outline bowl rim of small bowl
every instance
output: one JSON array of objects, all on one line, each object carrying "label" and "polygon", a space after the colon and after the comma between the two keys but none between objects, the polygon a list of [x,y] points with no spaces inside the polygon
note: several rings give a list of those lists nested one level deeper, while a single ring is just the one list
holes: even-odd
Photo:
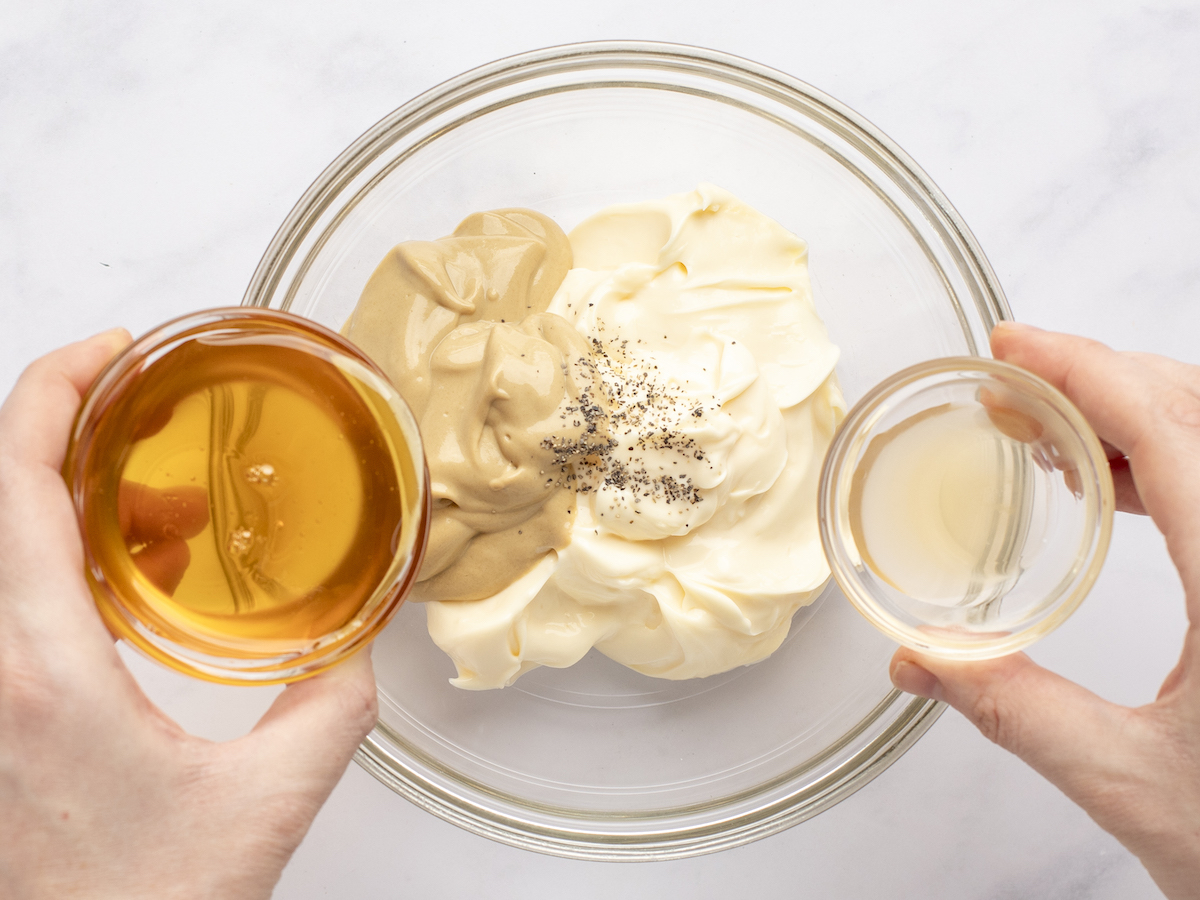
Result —
[{"label": "bowl rim of small bowl", "polygon": [[[287,309],[313,255],[319,250],[325,236],[313,234],[322,226],[327,234],[337,224],[324,221],[347,197],[342,193],[388,148],[454,108],[493,91],[547,75],[620,67],[687,73],[762,95],[836,131],[895,179],[907,196],[920,205],[963,277],[984,328],[1012,317],[1002,288],[978,241],[948,199],[914,160],[875,125],[839,101],[795,77],[726,52],[673,43],[642,41],[596,41],[552,46],[510,56],[473,68],[422,93],[373,124],[326,167],[289,212],[265,251],[246,289],[242,305],[269,307],[283,286],[289,289],[280,306]],[[513,846],[563,857],[605,861],[678,859],[738,846],[778,832],[823,811],[863,787],[896,761],[942,715],[944,704],[891,691],[876,709],[905,705],[885,729],[829,775],[788,797],[699,826],[657,827],[651,815],[641,827],[614,835],[561,819],[562,828],[522,816],[465,782],[477,797],[437,783],[438,779],[407,765],[399,772],[379,726],[364,740],[355,757],[360,766],[419,807],[474,833]],[[976,336],[964,324],[964,333],[972,353],[981,353]]]}]

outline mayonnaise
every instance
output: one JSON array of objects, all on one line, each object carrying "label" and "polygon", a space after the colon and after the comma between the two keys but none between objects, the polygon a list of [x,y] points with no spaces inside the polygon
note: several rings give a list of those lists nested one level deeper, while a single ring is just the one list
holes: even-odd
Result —
[{"label": "mayonnaise", "polygon": [[579,456],[570,434],[553,437],[565,484],[573,487],[577,506],[566,545],[548,549],[510,585],[479,600],[439,600],[414,592],[426,605],[430,635],[458,666],[453,685],[474,690],[506,686],[535,666],[569,667],[594,647],[611,658],[646,674],[675,679],[705,676],[761,660],[784,641],[794,612],[817,596],[830,574],[817,536],[816,495],[820,462],[845,409],[833,372],[838,355],[812,305],[805,243],[721,189],[703,184],[698,190],[651,202],[609,207],[582,223],[569,235],[574,264],[546,311],[569,322],[587,342],[608,438],[603,450]]}]

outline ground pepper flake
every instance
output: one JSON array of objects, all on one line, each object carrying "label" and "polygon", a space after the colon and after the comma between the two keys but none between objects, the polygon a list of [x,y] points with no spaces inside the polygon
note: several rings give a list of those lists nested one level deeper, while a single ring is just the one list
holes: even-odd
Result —
[{"label": "ground pepper flake", "polygon": [[554,451],[562,485],[573,487],[579,493],[590,493],[603,487],[626,493],[627,506],[635,506],[643,501],[694,504],[703,502],[703,494],[689,475],[651,474],[643,458],[624,459],[613,452],[624,446],[626,451],[669,451],[684,459],[706,460],[704,450],[681,427],[686,423],[694,429],[710,410],[719,410],[721,404],[715,396],[697,403],[696,396],[662,379],[650,358],[630,353],[628,340],[591,338],[591,357],[577,359],[577,365],[593,373],[592,387],[561,410],[562,419],[576,428],[587,426],[580,438],[547,437],[541,446]]}]

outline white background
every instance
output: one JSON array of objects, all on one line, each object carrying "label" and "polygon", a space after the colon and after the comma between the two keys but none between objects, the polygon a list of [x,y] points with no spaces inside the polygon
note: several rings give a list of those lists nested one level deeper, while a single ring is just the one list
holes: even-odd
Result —
[{"label": "white background", "polygon": [[[1194,2],[799,2],[651,2],[647,0],[436,2],[83,3],[7,0],[0,7],[0,394],[6,393],[26,362],[60,344],[121,323],[136,333],[179,313],[237,302],[275,229],[312,179],[365,128],[413,96],[468,68],[520,51],[579,40],[634,38],[690,43],[721,49],[779,68],[828,92],[872,120],[915,157],[963,214],[996,268],[1017,319],[1089,335],[1118,346],[1200,361],[1200,5]],[[284,874],[277,898],[741,898],[1093,898],[1135,900],[1160,896],[1139,863],[1052,788],[950,713],[885,775],[839,806],[785,833],[743,848],[693,860],[653,864],[594,864],[553,859],[492,844],[424,814],[352,766]],[[1180,586],[1152,524],[1120,516],[1106,570],[1079,614],[1032,652],[1037,660],[1121,703],[1147,703],[1177,656],[1184,625]],[[269,702],[272,691],[223,688],[188,681],[127,655],[150,695],[194,732],[219,739],[244,732]]]}]

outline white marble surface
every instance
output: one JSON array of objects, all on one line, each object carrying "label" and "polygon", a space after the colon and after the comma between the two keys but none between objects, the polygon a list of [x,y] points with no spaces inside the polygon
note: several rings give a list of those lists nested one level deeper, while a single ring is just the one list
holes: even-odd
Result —
[{"label": "white marble surface", "polygon": [[[736,3],[627,0],[406,3],[361,0],[186,4],[5,0],[0,18],[0,394],[29,360],[54,346],[119,323],[137,331],[194,308],[237,303],[264,247],[308,182],[365,127],[422,90],[477,64],[537,46],[601,38],[657,39],[721,48],[782,69],[836,96],[879,125],[917,159],[961,211],[992,260],[1019,319],[1198,362],[1200,311],[1200,6],[1194,2],[958,2],[746,0]],[[714,856],[661,864],[590,864],[547,858],[477,839],[410,806],[355,767],[349,771],[281,879],[277,898],[509,897],[919,897],[952,900],[1079,897],[1130,900],[1160,896],[1138,862],[1051,787],[949,713],[892,770],[841,805],[781,835]],[[1176,657],[1183,629],[1181,591],[1158,534],[1148,522],[1121,518],[1103,578],[1075,619],[1033,651],[1035,658],[1112,699],[1133,704],[1148,701]],[[218,738],[243,732],[268,703],[271,692],[200,685],[131,659],[150,695],[195,732]]]}]

